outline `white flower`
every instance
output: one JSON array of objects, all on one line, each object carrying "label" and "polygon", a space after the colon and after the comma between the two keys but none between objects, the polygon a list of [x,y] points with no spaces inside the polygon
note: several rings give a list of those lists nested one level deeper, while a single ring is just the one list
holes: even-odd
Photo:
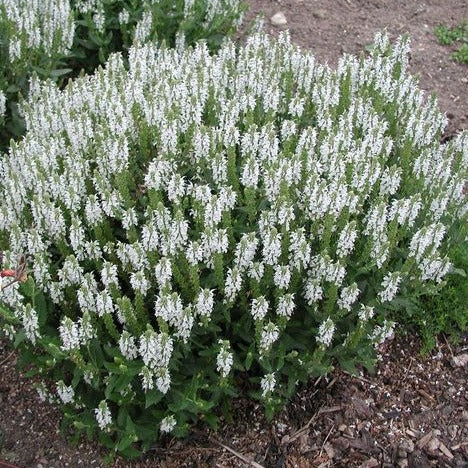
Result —
[{"label": "white flower", "polygon": [[158,263],[155,267],[154,271],[156,280],[161,287],[165,287],[172,277],[172,267],[170,259],[164,256]]},{"label": "white flower", "polygon": [[365,322],[371,319],[374,315],[374,308],[370,306],[366,306],[362,304],[358,314],[359,319],[364,322]]},{"label": "white flower", "polygon": [[288,266],[282,265],[276,265],[274,268],[274,283],[278,288],[283,289],[287,289],[289,285],[291,277],[291,272]]},{"label": "white flower", "polygon": [[279,329],[274,323],[270,322],[264,326],[262,332],[260,342],[260,350],[261,354],[266,353],[270,349],[274,342],[278,339],[279,335]]},{"label": "white flower", "polygon": [[446,228],[442,223],[436,223],[422,228],[415,233],[410,244],[410,251],[409,255],[415,257],[417,261],[420,261],[424,254],[427,253],[432,254],[440,245],[445,234]]},{"label": "white flower", "polygon": [[153,331],[147,330],[140,338],[139,352],[145,365],[152,369],[159,367],[167,367],[173,350],[173,342],[169,335],[162,333],[159,334]]},{"label": "white flower", "polygon": [[249,266],[247,273],[248,276],[252,279],[258,282],[260,282],[264,274],[264,266],[263,262],[252,262]]},{"label": "white flower", "polygon": [[112,416],[106,401],[102,400],[97,408],[94,409],[95,415],[96,420],[101,430],[107,429],[112,423]]},{"label": "white flower", "polygon": [[105,19],[104,11],[100,10],[93,15],[93,22],[95,26],[98,31],[102,32],[104,31]]},{"label": "white flower", "polygon": [[154,375],[153,371],[146,366],[143,366],[143,367],[139,375],[141,376],[142,380],[142,387],[145,392],[154,388]]},{"label": "white flower", "polygon": [[436,255],[430,256],[432,257],[422,259],[418,266],[418,267],[421,272],[421,278],[423,281],[432,280],[437,283],[441,282],[443,277],[449,272],[452,265],[447,257],[443,258]]},{"label": "white flower", "polygon": [[263,240],[263,256],[264,262],[268,265],[276,265],[281,254],[281,242],[282,238],[281,234],[277,232],[275,228],[271,228],[266,234]]},{"label": "white flower", "polygon": [[263,320],[263,319],[266,315],[268,311],[269,304],[267,300],[266,300],[264,296],[260,296],[259,298],[256,298],[252,300],[251,309],[251,314],[255,321],[256,320]]},{"label": "white flower", "polygon": [[323,290],[320,284],[320,280],[313,278],[308,278],[305,285],[304,290],[304,297],[309,305],[311,305],[317,302],[322,299],[323,295]]},{"label": "white flower", "polygon": [[229,341],[219,340],[218,343],[220,345],[220,349],[217,355],[216,361],[217,367],[217,371],[220,372],[223,378],[227,377],[231,370],[233,363],[233,355],[230,351],[230,346]]},{"label": "white flower", "polygon": [[214,295],[213,290],[207,289],[201,289],[197,297],[195,305],[195,312],[203,317],[210,317],[213,310],[214,304]]},{"label": "white flower", "polygon": [[117,266],[109,262],[104,262],[103,267],[101,271],[101,280],[105,287],[107,288],[111,285],[113,285],[118,286],[117,267]]},{"label": "white flower", "polygon": [[360,292],[358,287],[356,283],[354,283],[348,287],[343,288],[341,291],[340,296],[337,302],[339,308],[349,311],[351,310],[351,307],[358,298]]},{"label": "white flower", "polygon": [[290,244],[289,248],[290,256],[290,262],[291,266],[297,269],[301,269],[306,267],[309,264],[311,256],[311,248],[306,238],[304,227],[290,233]]},{"label": "white flower", "polygon": [[125,9],[124,9],[119,13],[118,17],[120,25],[124,25],[128,24],[130,18],[129,11]]},{"label": "white flower", "polygon": [[146,277],[144,272],[142,271],[138,271],[138,272],[130,274],[130,282],[132,287],[135,291],[140,293],[141,295],[145,296],[148,291],[150,287],[150,284]]},{"label": "white flower", "polygon": [[161,367],[157,369],[156,369],[155,373],[156,379],[156,385],[158,389],[161,393],[166,394],[170,387],[171,381],[171,379],[169,371],[166,367]]},{"label": "white flower", "polygon": [[237,267],[233,267],[228,269],[226,278],[225,283],[225,294],[227,301],[233,301],[238,293],[241,289],[242,285],[242,275]]},{"label": "white flower", "polygon": [[62,343],[61,350],[70,350],[74,349],[79,348],[81,343],[80,337],[80,333],[79,324],[75,323],[68,317],[64,317],[61,322],[59,329],[60,336]]},{"label": "white flower", "polygon": [[6,110],[6,97],[3,91],[0,88],[0,119],[5,114]]},{"label": "white flower", "polygon": [[390,302],[394,298],[398,291],[400,283],[402,279],[401,275],[397,271],[392,273],[388,273],[384,278],[381,284],[382,290],[377,294],[382,302]]},{"label": "white flower", "polygon": [[251,264],[255,256],[256,251],[258,244],[258,240],[255,235],[255,233],[249,233],[242,236],[236,247],[235,254],[235,263],[239,270],[242,270],[247,267]]},{"label": "white flower", "polygon": [[163,418],[160,424],[160,431],[163,433],[171,433],[177,424],[175,417],[172,415]]},{"label": "white flower", "polygon": [[258,183],[260,173],[260,169],[256,159],[254,157],[250,157],[246,162],[243,168],[241,178],[242,183],[245,187],[256,188]]},{"label": "white flower", "polygon": [[61,379],[58,383],[57,381],[56,389],[57,387],[57,393],[64,404],[67,404],[73,402],[74,397],[75,393],[74,390],[72,386],[67,386]]},{"label": "white flower", "polygon": [[373,332],[369,335],[369,339],[376,344],[381,344],[389,338],[393,336],[393,334],[395,323],[390,321],[385,320],[382,326],[375,326]]},{"label": "white flower", "polygon": [[290,318],[295,308],[294,298],[294,294],[287,294],[285,295],[280,297],[278,301],[277,312],[278,315],[288,318]]},{"label": "white flower", "polygon": [[30,340],[32,344],[35,344],[36,340],[40,335],[39,330],[39,325],[37,312],[32,308],[30,304],[25,305],[27,306],[22,306],[22,321],[23,327],[25,331],[26,337]]},{"label": "white flower", "polygon": [[135,208],[131,208],[129,209],[123,213],[122,220],[122,225],[126,231],[138,224],[138,221],[136,213],[134,209]]},{"label": "white flower", "polygon": [[354,247],[354,244],[357,237],[357,232],[355,228],[356,223],[354,221],[349,223],[345,227],[341,232],[339,236],[337,247],[337,254],[339,258],[345,257],[351,253]]},{"label": "white flower", "polygon": [[327,347],[331,344],[335,330],[335,325],[330,316],[326,321],[322,322],[319,328],[317,338],[316,337],[317,342]]},{"label": "white flower", "polygon": [[262,391],[262,396],[265,397],[272,393],[274,390],[276,385],[276,381],[275,374],[273,373],[269,373],[264,376],[261,380],[260,384]]},{"label": "white flower", "polygon": [[135,343],[135,337],[131,335],[128,331],[124,330],[121,335],[119,339],[119,348],[123,356],[127,359],[131,360],[136,359],[138,353],[138,349]]},{"label": "white flower", "polygon": [[81,344],[85,345],[91,340],[97,336],[97,334],[91,319],[89,312],[84,312],[82,317],[80,317],[78,321],[79,325],[79,332]]}]

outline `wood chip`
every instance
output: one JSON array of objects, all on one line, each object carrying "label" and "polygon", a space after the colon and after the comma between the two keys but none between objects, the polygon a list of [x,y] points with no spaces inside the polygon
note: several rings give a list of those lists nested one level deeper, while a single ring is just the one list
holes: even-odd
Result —
[{"label": "wood chip", "polygon": [[419,435],[410,429],[406,429],[406,435],[407,433],[410,437],[415,438],[419,437],[417,436]]},{"label": "wood chip", "polygon": [[427,400],[431,402],[435,402],[435,401],[434,397],[433,397],[424,390],[422,389],[418,389],[418,393],[422,396]]},{"label": "wood chip", "polygon": [[430,432],[422,437],[417,443],[417,447],[421,449],[422,448],[430,441],[433,435],[431,430],[431,432]]},{"label": "wood chip", "polygon": [[441,442],[439,444],[439,450],[450,460],[451,460],[455,457],[453,455],[445,445]]}]

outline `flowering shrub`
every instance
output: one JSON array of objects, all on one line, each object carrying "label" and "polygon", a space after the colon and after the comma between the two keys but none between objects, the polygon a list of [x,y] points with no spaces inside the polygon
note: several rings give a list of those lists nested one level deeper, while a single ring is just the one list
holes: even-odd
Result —
[{"label": "flowering shrub", "polygon": [[438,142],[446,121],[433,100],[426,101],[407,69],[408,42],[402,38],[392,47],[385,36],[379,35],[370,58],[343,57],[336,71],[315,62],[314,57],[291,44],[285,34],[277,42],[256,34],[239,50],[226,42],[213,57],[204,43],[192,49],[158,49],[154,44],[138,45],[130,49],[128,70],[119,54],[112,55],[105,68],[69,83],[62,92],[49,82],[35,88],[24,110],[28,132],[22,141],[11,145],[9,156],[1,162],[0,228],[3,233],[6,268],[25,252],[31,264],[29,281],[15,284],[3,292],[4,331],[21,347],[24,361],[34,363],[37,373],[54,378],[57,388],[39,387],[40,395],[63,403],[66,420],[90,435],[98,428],[100,441],[128,456],[138,454],[136,441],[146,450],[160,433],[183,435],[198,418],[216,427],[217,407],[229,408],[229,399],[242,391],[264,402],[269,415],[294,391],[297,383],[330,370],[336,364],[351,370],[356,364],[373,365],[373,346],[392,333],[391,315],[402,299],[439,288],[451,265],[446,253],[453,224],[466,218],[465,182],[468,151],[466,132],[444,145]]}]

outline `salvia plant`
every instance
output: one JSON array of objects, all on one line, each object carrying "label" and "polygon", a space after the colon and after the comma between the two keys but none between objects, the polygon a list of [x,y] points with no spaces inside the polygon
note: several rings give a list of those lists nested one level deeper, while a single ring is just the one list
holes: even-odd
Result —
[{"label": "salvia plant", "polygon": [[177,40],[183,38],[189,45],[203,38],[211,50],[218,48],[225,36],[234,33],[241,24],[246,5],[240,0],[71,0],[77,15],[77,38],[75,42],[73,67],[77,69],[83,68],[88,71],[93,71],[96,66],[103,63],[112,52],[125,51],[135,42],[159,41],[164,42],[169,46],[174,46]]},{"label": "salvia plant", "polygon": [[0,150],[4,148],[11,137],[18,138],[24,131],[23,119],[17,110],[17,102],[28,93],[30,80],[33,75],[41,79],[53,79],[60,85],[71,76],[76,76],[83,70],[90,73],[99,65],[105,62],[110,53],[121,51],[126,52],[134,42],[161,41],[172,47],[179,40],[191,44],[201,39],[205,40],[212,51],[217,49],[225,36],[234,33],[242,22],[245,4],[239,0],[44,0],[0,0],[0,120]]},{"label": "salvia plant", "polygon": [[[2,141],[0,148],[8,142],[10,136],[17,136],[21,134],[24,128],[21,117],[18,115],[17,104],[20,94],[24,94],[28,87],[29,78],[34,74],[42,78],[57,77],[69,71],[61,69],[63,59],[69,54],[73,44],[75,27],[73,14],[68,0],[0,0],[0,137]],[[5,129],[1,127],[8,125]]]},{"label": "salvia plant", "polygon": [[150,447],[161,434],[183,435],[200,419],[214,427],[221,410],[228,414],[232,398],[244,393],[263,402],[269,416],[295,391],[296,385],[339,366],[352,371],[357,363],[373,368],[375,346],[392,333],[399,300],[438,289],[452,266],[447,254],[454,225],[466,219],[465,183],[468,152],[468,133],[461,133],[445,145],[439,143],[446,121],[434,99],[425,99],[414,78],[407,73],[408,43],[403,37],[391,46],[386,35],[378,35],[369,58],[342,57],[336,70],[317,63],[312,55],[291,44],[286,34],[276,41],[257,33],[238,49],[229,41],[213,56],[205,43],[173,49],[142,44],[130,48],[127,68],[120,53],[111,56],[105,68],[69,83],[63,91],[51,83],[36,84],[23,108],[28,132],[22,141],[13,144],[0,166],[2,178],[0,215],[5,267],[13,267],[21,253],[29,259],[30,278],[3,290],[3,330],[21,350],[22,359],[39,375],[50,378],[37,388],[41,396],[62,404],[66,422],[91,436],[97,433],[103,444],[130,457]]}]

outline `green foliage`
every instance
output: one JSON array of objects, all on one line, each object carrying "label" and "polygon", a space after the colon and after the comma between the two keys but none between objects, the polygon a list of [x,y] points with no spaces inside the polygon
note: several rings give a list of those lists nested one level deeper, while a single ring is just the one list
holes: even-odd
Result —
[{"label": "green foliage", "polygon": [[419,334],[423,341],[421,352],[427,353],[435,347],[437,338],[442,333],[446,334],[456,343],[462,334],[467,332],[468,312],[468,282],[467,278],[468,264],[467,225],[461,225],[457,223],[453,228],[451,235],[452,241],[448,253],[453,262],[453,267],[440,287],[428,294],[424,294],[418,297],[409,297],[395,314],[394,319],[398,315],[399,320],[405,324],[406,329]]},{"label": "green foliage", "polygon": [[445,45],[451,45],[455,44],[459,46],[451,55],[454,60],[462,64],[468,64],[468,23],[464,20],[459,25],[449,28],[444,25],[439,25],[435,30],[435,34],[439,40],[440,44]]}]

